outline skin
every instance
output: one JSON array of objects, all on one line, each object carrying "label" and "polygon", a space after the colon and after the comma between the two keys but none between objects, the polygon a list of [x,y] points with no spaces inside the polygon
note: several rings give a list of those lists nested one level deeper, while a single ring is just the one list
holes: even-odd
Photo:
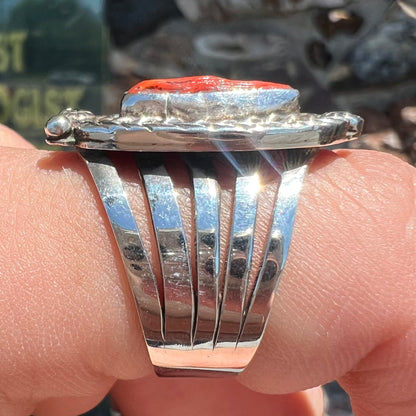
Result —
[{"label": "skin", "polygon": [[236,378],[218,380],[158,379],[153,375],[121,263],[105,217],[86,169],[76,153],[53,154],[36,150],[8,129],[0,129],[0,151],[0,182],[3,188],[0,203],[0,334],[0,415],[66,416],[79,414],[94,406],[111,389],[117,406],[125,416],[162,414],[239,415],[261,410],[264,415],[322,415],[322,396],[319,389],[306,390],[337,378],[350,395],[356,416],[416,415],[416,300],[415,169],[390,155],[366,151],[321,152],[315,159],[303,187],[290,253],[264,338],[254,359],[245,372]]}]

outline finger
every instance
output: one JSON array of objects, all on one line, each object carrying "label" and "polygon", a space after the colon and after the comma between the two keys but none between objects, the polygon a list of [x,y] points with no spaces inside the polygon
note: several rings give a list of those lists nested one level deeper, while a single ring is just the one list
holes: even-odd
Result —
[{"label": "finger", "polygon": [[[2,315],[0,328],[3,338],[0,348],[0,391],[7,392],[8,403],[39,403],[50,397],[92,397],[117,379],[139,378],[151,372],[130,294],[124,278],[123,269],[102,208],[91,192],[93,186],[85,168],[76,155],[68,153],[52,156],[43,152],[3,149],[0,155],[0,178],[6,197],[0,200],[0,272],[8,279],[2,279],[0,311]],[[337,156],[327,154],[316,161],[305,184],[290,255],[264,340],[253,363],[240,380],[259,391],[281,393],[297,391],[319,384],[348,372],[378,344],[395,334],[399,335],[414,317],[413,282],[409,275],[414,269],[412,230],[409,222],[414,200],[410,167],[382,154],[359,152]]]},{"label": "finger", "polygon": [[151,371],[134,307],[115,245],[109,237],[110,233],[101,208],[92,195],[85,166],[75,153],[57,154],[55,158],[46,152],[8,148],[3,148],[0,154],[0,181],[5,197],[0,198],[0,272],[2,283],[0,287],[0,331],[2,338],[0,345],[0,392],[5,399],[0,400],[0,414],[14,414],[1,411],[3,405],[32,407],[31,414],[40,403],[50,398],[78,397],[97,397],[105,391],[119,378],[136,378]]},{"label": "finger", "polygon": [[[353,397],[355,415],[370,415],[415,414],[416,378],[411,378],[400,394],[386,396],[387,391],[399,393],[391,385],[404,386],[401,379],[416,372],[415,338],[411,336],[416,314],[415,245],[415,169],[388,155],[365,152],[352,152],[342,151],[337,154],[323,153],[316,159],[305,182],[292,246],[264,339],[253,361],[239,379],[250,387],[260,391],[284,393],[324,383],[347,374],[341,379]],[[370,362],[372,371],[366,371]],[[385,401],[389,396],[389,406]]]},{"label": "finger", "polygon": [[387,415],[391,416],[414,415],[416,411],[415,377],[416,371],[415,359],[416,353],[416,330],[414,326],[405,333],[378,345],[344,376],[340,378],[340,382],[350,394],[353,407],[356,415]]},{"label": "finger", "polygon": [[134,416],[159,415],[174,416],[178,415],[187,416],[195,415],[204,416],[218,415],[231,416],[238,416],[246,414],[257,414],[275,416],[321,416],[323,412],[323,398],[321,388],[285,395],[269,395],[255,392],[243,386],[234,378],[217,379],[159,378],[155,376],[149,376],[139,380],[118,382],[112,390],[112,396],[122,416]]},{"label": "finger", "polygon": [[34,148],[34,146],[14,131],[9,128],[5,126],[0,124],[0,146],[4,146],[20,148]]}]

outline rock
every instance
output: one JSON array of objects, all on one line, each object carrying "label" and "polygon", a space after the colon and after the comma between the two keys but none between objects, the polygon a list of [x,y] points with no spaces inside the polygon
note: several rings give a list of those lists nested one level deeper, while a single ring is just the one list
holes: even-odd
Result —
[{"label": "rock", "polygon": [[389,83],[400,81],[416,70],[416,57],[414,53],[416,46],[416,21],[410,18],[402,16],[394,21],[385,23],[372,35],[355,47],[350,56],[350,63],[354,73],[360,80],[368,84]]},{"label": "rock", "polygon": [[401,112],[401,117],[405,123],[412,124],[416,126],[416,106],[407,106],[403,108],[402,108],[400,114]]},{"label": "rock", "polygon": [[105,2],[105,14],[110,30],[110,35],[114,44],[120,47],[124,46],[144,35],[151,33],[160,24],[170,18],[181,16],[173,0],[109,0]]},{"label": "rock", "polygon": [[223,0],[176,0],[176,4],[185,16],[192,21],[228,21],[243,18],[267,17],[290,13],[294,13],[312,8],[339,8],[344,6],[349,2],[346,0],[288,0],[284,1],[278,0],[239,0],[235,1]]}]

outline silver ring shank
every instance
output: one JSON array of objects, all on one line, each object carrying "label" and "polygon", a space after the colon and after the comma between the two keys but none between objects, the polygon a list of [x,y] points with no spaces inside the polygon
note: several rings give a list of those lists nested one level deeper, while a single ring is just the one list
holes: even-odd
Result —
[{"label": "silver ring shank", "polygon": [[[146,153],[136,154],[136,162],[143,181],[152,216],[153,231],[159,248],[158,255],[163,282],[163,293],[159,293],[157,282],[120,178],[109,157],[105,153],[88,150],[80,151],[92,175],[105,208],[125,266],[140,318],[150,357],[157,373],[161,375],[208,375],[212,373],[238,373],[247,366],[262,338],[272,302],[289,248],[298,200],[308,161],[314,151],[297,149],[263,152],[229,153],[225,154],[235,173],[233,209],[229,218],[230,232],[225,240],[221,232],[221,189],[213,160],[223,155],[198,154],[176,155],[183,158],[189,169],[193,191],[194,242],[187,240],[181,210],[176,197],[176,189],[163,161],[163,156]],[[273,213],[267,213],[272,219],[268,237],[260,235],[256,227],[259,216],[258,205],[262,179],[261,163],[268,163],[281,179],[276,193]],[[254,242],[265,240],[264,255],[258,271],[252,269]],[[190,259],[190,244],[195,247],[196,259]],[[226,253],[222,259],[220,253]]]}]

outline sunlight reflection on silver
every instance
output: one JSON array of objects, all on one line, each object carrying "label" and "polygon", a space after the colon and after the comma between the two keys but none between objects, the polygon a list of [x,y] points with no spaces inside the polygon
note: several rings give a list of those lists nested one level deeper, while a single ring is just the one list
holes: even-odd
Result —
[{"label": "sunlight reflection on silver", "polygon": [[45,129],[48,144],[101,150],[168,152],[233,151],[263,150],[317,147],[355,139],[359,136],[362,126],[362,118],[345,112],[332,112],[319,115],[300,112],[297,90],[280,86],[276,83],[276,88],[222,91],[186,94],[178,93],[161,94],[152,92],[126,93],[122,100],[120,114],[97,116],[88,111],[67,109],[62,111],[47,122]]},{"label": "sunlight reflection on silver", "polygon": [[150,157],[146,155],[136,155],[137,160],[144,182],[152,216],[154,230],[159,250],[159,257],[162,270],[164,297],[164,337],[165,345],[175,346],[186,349],[192,347],[192,336],[194,317],[194,297],[189,255],[182,218],[177,201],[175,187],[164,165],[162,158],[158,156]]},{"label": "sunlight reflection on silver", "polygon": [[[226,272],[225,276],[223,297],[220,307],[220,318],[216,343],[217,347],[235,345],[241,328],[243,313],[247,296],[249,282],[248,278],[251,267],[254,241],[254,229],[257,216],[257,210],[258,196],[260,189],[259,159],[257,154],[250,154],[249,159],[245,153],[244,161],[239,153],[235,157],[234,164],[239,167],[240,171],[236,178],[235,188],[233,220],[229,245]],[[244,175],[240,172],[243,168],[245,171]]]},{"label": "sunlight reflection on silver", "polygon": [[[117,172],[110,159],[102,152],[82,149],[81,153],[93,177],[109,218],[124,262],[136,302],[151,360],[158,375],[208,375],[212,373],[233,374],[244,369],[254,354],[263,334],[280,274],[288,253],[298,199],[308,160],[315,153],[310,150],[287,150],[264,153],[251,152],[220,155],[210,154],[178,154],[188,166],[193,186],[196,259],[196,287],[194,287],[188,247],[189,241],[185,231],[181,212],[176,198],[178,191],[167,169],[168,164],[161,154],[135,154],[135,159],[144,183],[159,251],[152,256],[159,261],[162,272],[163,291],[159,293],[155,277]],[[261,267],[254,281],[253,291],[248,291],[255,238],[266,239],[262,234],[256,235],[257,207],[263,172],[260,166],[264,157],[281,176],[280,186],[276,187],[276,199],[269,238],[264,241],[266,245]],[[233,212],[229,219],[231,227],[230,236],[221,235],[220,204],[220,187],[216,178],[215,159],[224,157],[235,172]],[[225,276],[222,284],[220,277],[220,261],[225,263]],[[220,257],[220,244],[225,244],[224,259]]]},{"label": "sunlight reflection on silver", "polygon": [[122,257],[129,281],[136,303],[147,345],[157,347],[163,344],[162,328],[163,316],[155,277],[142,242],[139,231],[131,210],[120,177],[108,156],[104,153],[81,151],[81,155],[85,161],[93,178],[103,203]]},{"label": "sunlight reflection on silver", "polygon": [[239,345],[249,344],[251,346],[258,346],[261,340],[258,335],[263,333],[269,314],[271,306],[279,281],[280,276],[286,262],[290,244],[302,182],[307,171],[307,165],[299,166],[290,166],[290,160],[287,169],[282,175],[280,184],[274,209],[274,215],[262,265],[260,270],[252,296],[247,303],[243,316],[243,321],[238,340]]},{"label": "sunlight reflection on silver", "polygon": [[196,270],[197,283],[196,294],[196,310],[194,338],[194,348],[204,348],[209,349],[214,347],[214,337],[218,320],[220,296],[219,276],[220,260],[220,189],[216,177],[215,169],[208,157],[184,157],[192,173],[195,209]]}]

